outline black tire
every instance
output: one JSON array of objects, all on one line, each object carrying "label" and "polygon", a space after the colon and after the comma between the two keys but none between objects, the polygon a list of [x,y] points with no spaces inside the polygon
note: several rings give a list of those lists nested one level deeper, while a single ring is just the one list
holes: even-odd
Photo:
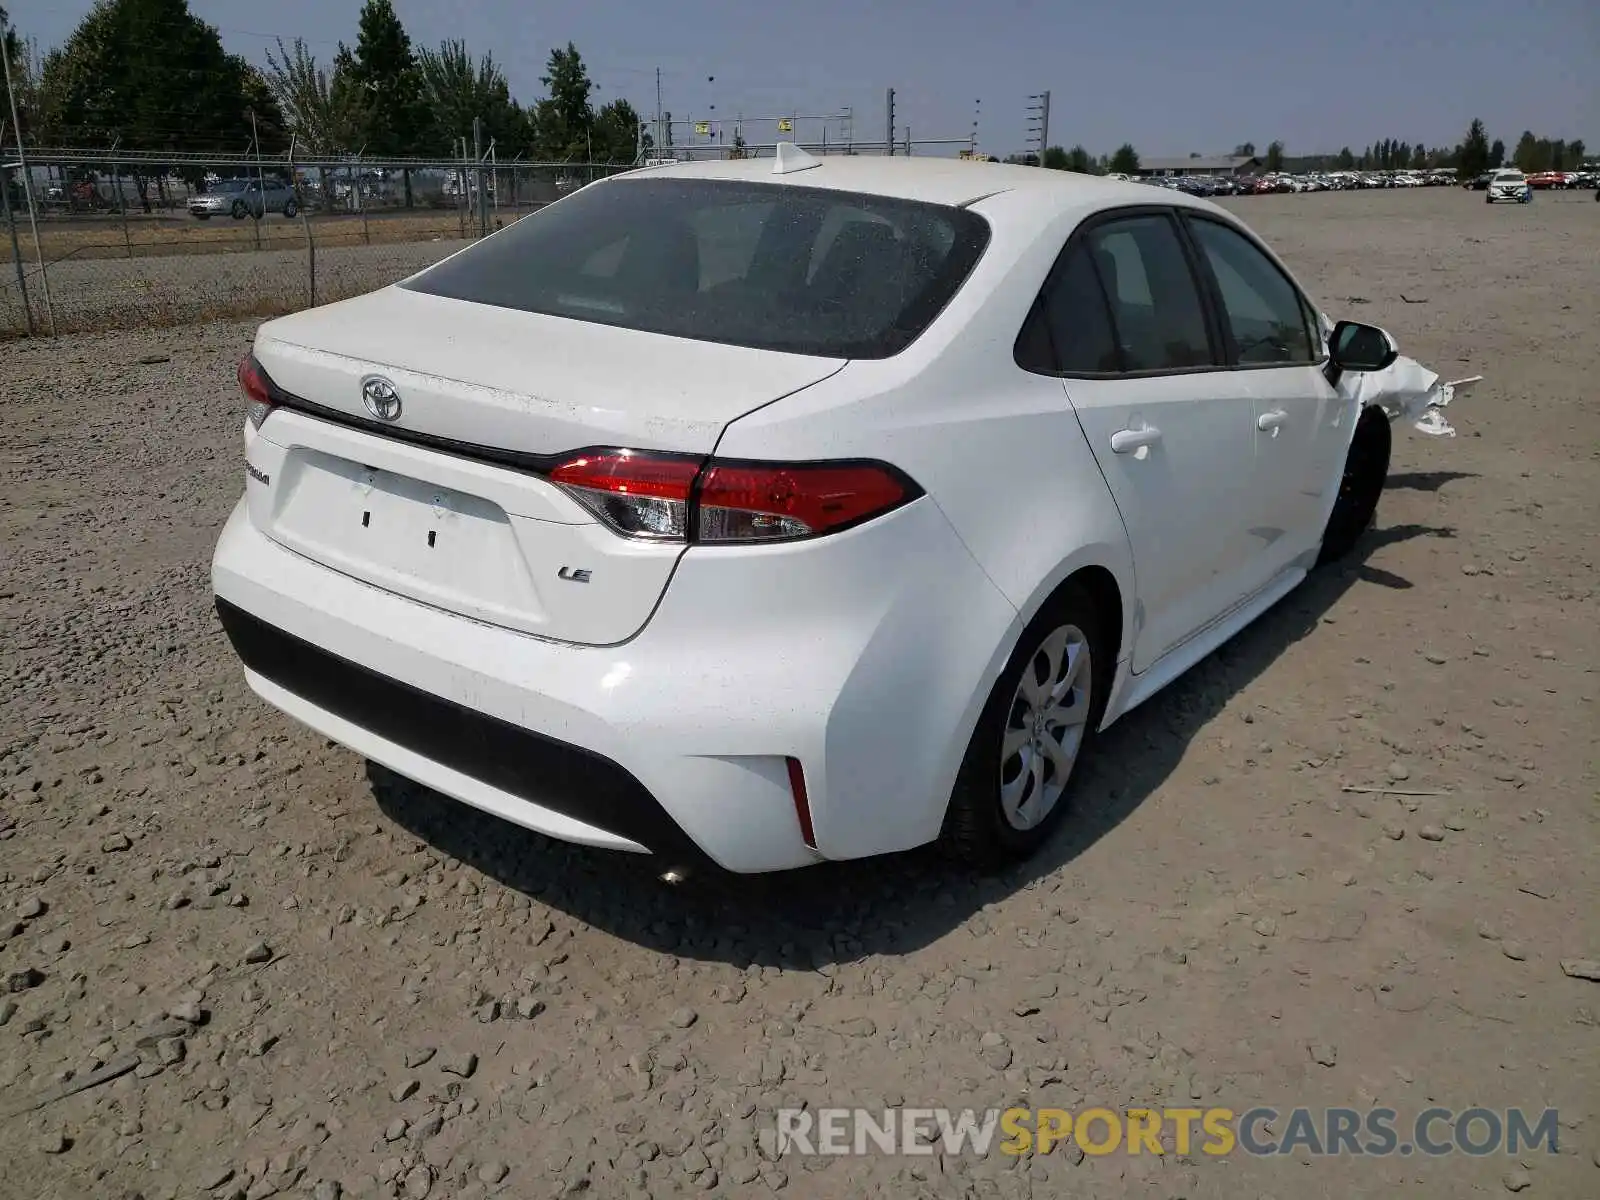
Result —
[{"label": "black tire", "polygon": [[199,212],[194,214],[197,220],[210,220],[210,214],[205,212]]},{"label": "black tire", "polygon": [[1337,497],[1325,531],[1318,560],[1320,565],[1345,557],[1373,522],[1388,472],[1392,439],[1389,419],[1380,409],[1369,408],[1360,419],[1348,453]]},{"label": "black tire", "polygon": [[235,201],[232,206],[231,211],[231,215],[233,219],[238,220],[244,219],[248,211],[243,201]]},{"label": "black tire", "polygon": [[283,214],[286,218],[291,219],[297,215],[298,210],[296,202],[291,199],[285,203],[283,210]]},{"label": "black tire", "polygon": [[[940,847],[948,856],[983,871],[995,870],[1029,857],[1044,845],[1072,806],[1074,787],[1081,778],[1084,758],[1092,753],[1096,727],[1102,718],[1115,668],[1114,642],[1106,631],[1113,614],[1103,614],[1086,588],[1070,581],[1047,603],[1024,630],[979,717],[951,795],[940,838]],[[1002,744],[1007,730],[1017,719],[1017,695],[1025,670],[1036,669],[1036,660],[1042,662],[1042,643],[1065,626],[1080,631],[1089,652],[1088,712],[1064,790],[1048,813],[1030,828],[1018,828],[1005,814],[1001,800]]]}]

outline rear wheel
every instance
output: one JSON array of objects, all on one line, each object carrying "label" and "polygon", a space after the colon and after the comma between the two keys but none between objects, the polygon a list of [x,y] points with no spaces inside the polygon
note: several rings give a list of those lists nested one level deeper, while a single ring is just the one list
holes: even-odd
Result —
[{"label": "rear wheel", "polygon": [[298,210],[296,202],[291,199],[285,203],[283,210],[283,214],[286,218],[293,219],[297,214]]},{"label": "rear wheel", "polygon": [[980,715],[951,796],[940,841],[952,856],[981,869],[993,869],[1029,856],[1042,846],[1069,808],[1068,800],[1078,764],[1091,742],[1104,709],[1113,671],[1112,654],[1104,630],[1110,615],[1101,613],[1087,589],[1069,582],[1025,629]]},{"label": "rear wheel", "polygon": [[231,207],[231,216],[236,220],[242,220],[247,214],[247,209],[243,201],[236,200]]},{"label": "rear wheel", "polygon": [[1325,531],[1318,560],[1319,565],[1344,557],[1373,521],[1387,475],[1391,449],[1391,430],[1388,418],[1380,409],[1370,408],[1362,414],[1348,453],[1336,500]]}]

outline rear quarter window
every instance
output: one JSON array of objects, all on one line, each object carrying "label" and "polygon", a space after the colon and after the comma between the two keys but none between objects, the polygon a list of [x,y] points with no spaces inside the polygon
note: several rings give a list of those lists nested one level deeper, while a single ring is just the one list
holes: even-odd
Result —
[{"label": "rear quarter window", "polygon": [[964,283],[990,240],[988,224],[970,210],[811,187],[716,180],[618,179],[584,188],[401,285],[411,290],[454,299],[680,337],[827,357],[880,358],[896,354],[924,331]]}]

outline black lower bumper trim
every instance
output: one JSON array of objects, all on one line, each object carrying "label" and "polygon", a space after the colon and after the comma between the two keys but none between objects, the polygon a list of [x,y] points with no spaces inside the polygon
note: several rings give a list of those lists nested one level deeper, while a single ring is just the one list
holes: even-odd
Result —
[{"label": "black lower bumper trim", "polygon": [[293,694],[365,730],[492,787],[635,842],[680,866],[706,866],[710,861],[633,774],[608,758],[450,702],[343,659],[275,627],[218,597],[215,604],[223,628],[246,667]]}]

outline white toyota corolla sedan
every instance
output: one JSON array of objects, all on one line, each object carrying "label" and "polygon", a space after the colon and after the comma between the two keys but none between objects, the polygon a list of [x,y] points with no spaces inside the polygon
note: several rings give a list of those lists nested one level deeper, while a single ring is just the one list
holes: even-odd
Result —
[{"label": "white toyota corolla sedan", "polygon": [[980,865],[1031,853],[1070,809],[1069,785],[1096,734],[1239,631],[1369,525],[1385,478],[1392,416],[1361,384],[1395,370],[1396,346],[1381,329],[1326,320],[1282,263],[1231,214],[1185,194],[1055,171],[922,158],[814,157],[784,145],[773,159],[650,167],[589,186],[395,286],[263,324],[238,376],[247,403],[245,493],[223,530],[212,569],[219,616],[256,693],[308,727],[448,796],[558,839],[660,856],[663,870],[707,864],[753,873],[941,842]]}]

